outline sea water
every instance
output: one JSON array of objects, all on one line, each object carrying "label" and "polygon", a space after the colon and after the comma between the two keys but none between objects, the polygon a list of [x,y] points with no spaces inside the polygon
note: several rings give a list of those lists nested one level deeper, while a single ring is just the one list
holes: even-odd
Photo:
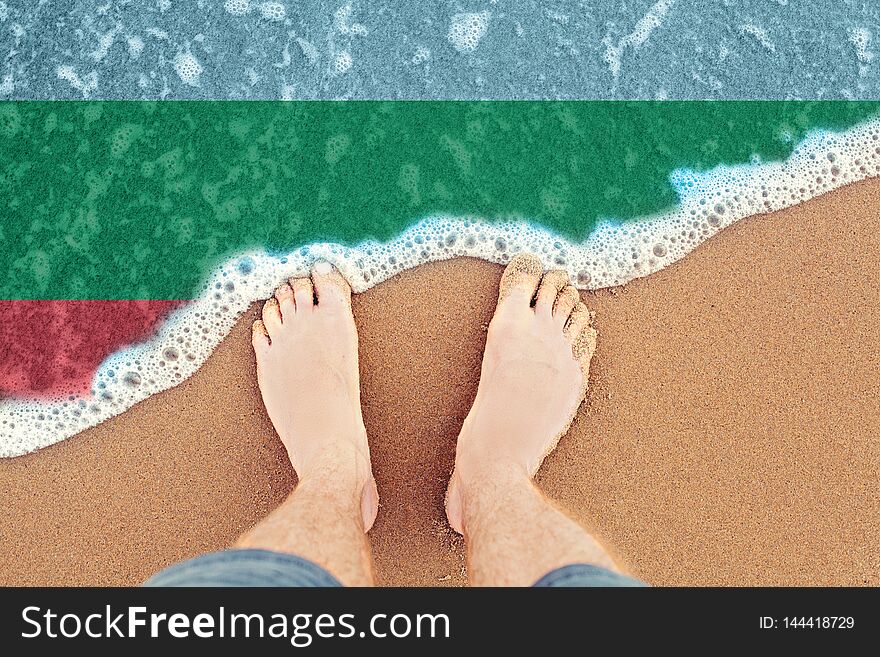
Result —
[{"label": "sea water", "polygon": [[[284,163],[293,160],[294,172],[317,186],[302,202],[326,195],[314,208],[325,213],[335,195],[360,194],[358,186],[345,187],[332,171],[356,153],[362,136],[338,122],[315,144],[305,139],[319,128],[297,123],[299,133],[272,133],[288,150],[288,158],[246,158],[251,145],[260,144],[265,134],[251,134],[231,117],[222,130],[243,132],[244,161],[228,160],[217,190],[192,172],[199,166],[186,153],[200,151],[197,143],[167,149],[153,123],[125,123],[88,140],[80,134],[70,139],[102,166],[115,156],[148,182],[128,185],[97,167],[93,174],[28,187],[34,166],[17,173],[11,159],[6,165],[19,199],[31,194],[31,204],[18,215],[30,230],[19,236],[30,249],[52,248],[26,240],[30,233],[55,242],[62,253],[73,249],[90,267],[74,270],[75,286],[51,272],[28,272],[29,250],[9,262],[11,275],[4,282],[9,298],[22,298],[29,290],[71,298],[96,286],[99,298],[122,298],[145,290],[155,293],[185,289],[192,302],[177,310],[150,340],[109,356],[94,376],[91,394],[57,399],[7,399],[0,402],[0,456],[16,456],[64,439],[120,413],[153,394],[174,386],[196,372],[252,302],[268,297],[285,278],[305,274],[317,258],[336,264],[358,293],[418,264],[467,255],[503,264],[520,251],[538,254],[547,266],[567,269],[572,283],[583,290],[619,285],[666,267],[727,226],[743,217],[780,210],[857,180],[880,175],[880,121],[864,106],[866,117],[843,130],[808,128],[808,107],[795,107],[790,117],[775,114],[769,147],[756,133],[737,135],[751,154],[744,163],[725,149],[724,128],[737,123],[730,114],[717,133],[699,134],[696,159],[715,164],[697,168],[677,165],[662,180],[631,180],[634,171],[649,176],[686,153],[695,122],[664,142],[650,131],[650,106],[633,104],[643,130],[609,149],[580,153],[578,139],[598,128],[583,119],[596,116],[578,104],[553,109],[553,126],[569,139],[554,138],[552,153],[507,122],[508,135],[518,133],[533,156],[527,178],[518,179],[516,166],[505,169],[507,150],[493,160],[490,146],[479,147],[487,126],[474,120],[433,133],[419,161],[417,148],[398,152],[393,166],[373,160],[398,189],[395,201],[381,206],[381,213],[367,206],[341,230],[369,233],[373,219],[394,235],[383,239],[352,239],[338,243],[308,239],[289,249],[242,248],[215,262],[205,258],[204,243],[214,247],[241,226],[264,228],[260,216],[272,217],[278,194],[242,195],[238,180],[258,181],[247,190],[266,190]],[[466,186],[487,166],[495,166],[484,189],[514,188],[511,196],[490,195],[485,204],[505,208],[504,214],[418,213],[419,200],[442,198],[455,205],[457,189],[430,197],[443,171],[478,200],[482,190]],[[143,255],[137,224],[130,224],[127,243],[105,245],[100,236],[116,227],[111,210],[129,207],[127,217],[141,209],[135,201],[181,221],[190,238],[172,249],[182,230],[175,222],[154,220],[146,225],[156,253]],[[48,113],[0,125],[13,142],[22,130],[45,148],[53,140],[38,138],[66,128],[56,109],[54,121]],[[164,259],[163,270],[188,272],[201,262],[207,266],[196,289],[183,288],[166,276],[143,281],[144,262]],[[319,214],[311,223],[306,213],[295,225],[297,235],[341,229]],[[225,186],[244,199],[231,217],[222,217]],[[173,201],[164,210],[161,203],[178,194],[189,200],[201,196],[204,219],[196,219],[199,205]],[[668,206],[639,215],[639,210],[668,192],[674,201]],[[617,203],[637,216],[601,217],[602,209]],[[590,200],[575,184],[589,184],[592,175],[605,177],[588,191],[602,198]],[[51,150],[35,162],[72,163]],[[527,107],[518,110],[533,129],[540,113],[530,114]],[[517,207],[538,208],[534,218],[522,210],[512,219],[504,217]],[[602,154],[620,151],[614,172]],[[86,106],[76,108],[75,116],[104,114]],[[469,107],[462,117],[481,117],[487,110]],[[146,139],[146,153],[131,154],[135,142]],[[446,157],[448,169],[432,169],[429,162]],[[64,199],[80,199],[78,212],[65,207]],[[303,167],[320,160],[325,163],[310,175]],[[43,209],[36,208],[37,189],[43,190]],[[497,112],[491,137],[501,135]],[[101,199],[114,189],[117,195],[103,206]],[[608,139],[610,127],[590,140]],[[202,169],[204,179],[221,169]],[[397,208],[408,195],[414,205]],[[116,268],[109,282],[106,272],[112,262]],[[787,155],[770,160],[770,151]],[[826,114],[824,122],[843,121]],[[256,231],[257,241],[271,237]],[[102,152],[89,144],[103,143]]]},{"label": "sea water", "polygon": [[710,2],[675,0],[624,0],[617,2],[573,2],[569,0],[471,0],[453,3],[430,0],[159,0],[137,2],[0,0],[0,99],[505,99],[571,99],[877,98],[880,94],[880,68],[874,58],[880,14],[878,2],[805,2],[801,0],[717,0]]}]

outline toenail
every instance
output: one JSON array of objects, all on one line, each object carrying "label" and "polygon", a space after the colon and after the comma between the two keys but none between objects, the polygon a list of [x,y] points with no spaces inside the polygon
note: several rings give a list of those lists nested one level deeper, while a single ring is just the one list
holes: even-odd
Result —
[{"label": "toenail", "polygon": [[314,266],[314,271],[319,274],[328,274],[332,271],[332,267],[330,263],[325,261],[318,261]]}]

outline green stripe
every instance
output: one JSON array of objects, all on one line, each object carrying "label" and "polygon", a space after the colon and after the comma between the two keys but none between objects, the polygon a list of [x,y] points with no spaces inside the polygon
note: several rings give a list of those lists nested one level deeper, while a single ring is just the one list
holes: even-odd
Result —
[{"label": "green stripe", "polygon": [[0,102],[0,197],[2,201],[0,298],[161,299],[190,297],[209,270],[232,252],[255,246],[286,250],[318,240],[354,244],[366,238],[387,239],[430,213],[476,214],[488,218],[528,217],[567,237],[585,238],[600,217],[628,219],[668,208],[677,201],[668,174],[678,167],[705,169],[721,163],[747,163],[755,154],[766,160],[785,158],[804,133],[815,128],[843,129],[880,110],[880,103],[852,102],[124,102]]}]

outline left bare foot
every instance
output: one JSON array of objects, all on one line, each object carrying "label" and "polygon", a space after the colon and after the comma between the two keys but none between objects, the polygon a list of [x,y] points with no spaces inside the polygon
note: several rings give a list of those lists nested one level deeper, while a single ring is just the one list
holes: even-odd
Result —
[{"label": "left bare foot", "polygon": [[254,321],[252,338],[256,357],[259,386],[267,412],[288,453],[300,481],[307,480],[312,472],[331,468],[340,488],[349,487],[360,497],[364,531],[368,531],[376,518],[378,507],[378,494],[372,473],[369,448],[361,410],[358,363],[358,338],[351,307],[351,288],[341,274],[330,263],[320,262],[314,266],[310,278],[292,279],[278,288],[274,296],[265,303],[261,320]]}]

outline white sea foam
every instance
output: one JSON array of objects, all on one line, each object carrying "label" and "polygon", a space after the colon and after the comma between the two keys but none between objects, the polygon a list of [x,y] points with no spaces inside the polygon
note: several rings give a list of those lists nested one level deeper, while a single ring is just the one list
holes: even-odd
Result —
[{"label": "white sea foam", "polygon": [[197,59],[190,53],[180,53],[174,58],[173,65],[175,70],[181,81],[188,85],[197,86],[199,83],[200,76],[203,71],[203,68]]},{"label": "white sea foam", "polygon": [[452,16],[448,34],[448,39],[456,50],[462,53],[475,51],[480,41],[487,33],[491,12],[485,10],[480,12],[459,13]]},{"label": "white sea foam", "polygon": [[880,119],[874,119],[842,133],[814,132],[807,137],[786,161],[735,166],[720,166],[705,172],[678,170],[670,178],[681,199],[676,209],[625,223],[604,220],[583,242],[573,242],[527,222],[490,223],[475,217],[436,216],[425,219],[386,243],[367,242],[351,247],[323,243],[305,246],[282,256],[250,251],[229,259],[213,273],[194,301],[174,312],[152,340],[119,351],[104,362],[94,377],[91,395],[48,401],[9,399],[0,402],[0,458],[24,454],[64,439],[120,413],[149,396],[178,385],[200,367],[252,302],[269,297],[277,285],[288,277],[305,275],[316,258],[335,263],[359,293],[402,271],[424,263],[460,256],[472,256],[503,264],[520,251],[536,252],[548,267],[564,267],[577,287],[588,290],[618,285],[659,270],[687,254],[706,239],[743,217],[775,211],[804,201],[848,183],[880,175]]},{"label": "white sea foam", "polygon": [[245,15],[251,11],[251,8],[249,0],[227,0],[224,4],[224,8],[226,12],[232,15],[237,16]]},{"label": "white sea foam", "polygon": [[626,49],[630,48],[637,49],[644,44],[655,30],[662,26],[665,16],[676,0],[658,0],[635,25],[633,31],[623,37],[615,44],[607,34],[603,41],[605,48],[603,59],[608,65],[611,72],[615,79],[619,76],[622,64],[622,56]]},{"label": "white sea foam", "polygon": [[116,36],[121,27],[117,25],[116,27],[101,36],[98,41],[98,46],[94,51],[90,53],[91,58],[96,62],[100,62],[106,57],[115,41]]},{"label": "white sea foam", "polygon": [[362,36],[367,34],[367,29],[363,24],[351,22],[352,8],[351,2],[338,8],[334,15],[334,27],[337,33],[344,35],[348,34]]},{"label": "white sea foam", "polygon": [[739,30],[740,34],[749,36],[759,43],[764,49],[771,53],[776,53],[776,46],[770,39],[766,30],[762,27],[751,24],[745,24],[740,26]]},{"label": "white sea foam", "polygon": [[259,7],[262,18],[269,21],[275,22],[283,20],[286,16],[286,8],[282,3],[276,2],[264,2]]},{"label": "white sea foam", "polygon": [[873,61],[875,55],[869,49],[872,37],[871,32],[862,26],[858,28],[851,28],[848,32],[849,41],[855,47],[858,60],[863,63],[869,63]]},{"label": "white sea foam", "polygon": [[431,55],[431,51],[427,48],[423,46],[419,46],[416,50],[411,60],[413,64],[417,65],[429,60]]},{"label": "white sea foam", "polygon": [[338,52],[334,60],[334,72],[337,74],[342,74],[346,72],[351,68],[353,61],[349,51],[342,51]]},{"label": "white sea foam", "polygon": [[56,74],[59,79],[67,82],[74,88],[81,92],[84,98],[88,98],[93,91],[97,90],[98,84],[98,79],[97,72],[93,71],[81,78],[76,72],[73,66],[67,65],[59,65],[56,70]]},{"label": "white sea foam", "polygon": [[126,38],[128,48],[129,56],[134,60],[138,59],[145,46],[144,41],[140,37],[135,35],[136,36],[130,36]]}]

